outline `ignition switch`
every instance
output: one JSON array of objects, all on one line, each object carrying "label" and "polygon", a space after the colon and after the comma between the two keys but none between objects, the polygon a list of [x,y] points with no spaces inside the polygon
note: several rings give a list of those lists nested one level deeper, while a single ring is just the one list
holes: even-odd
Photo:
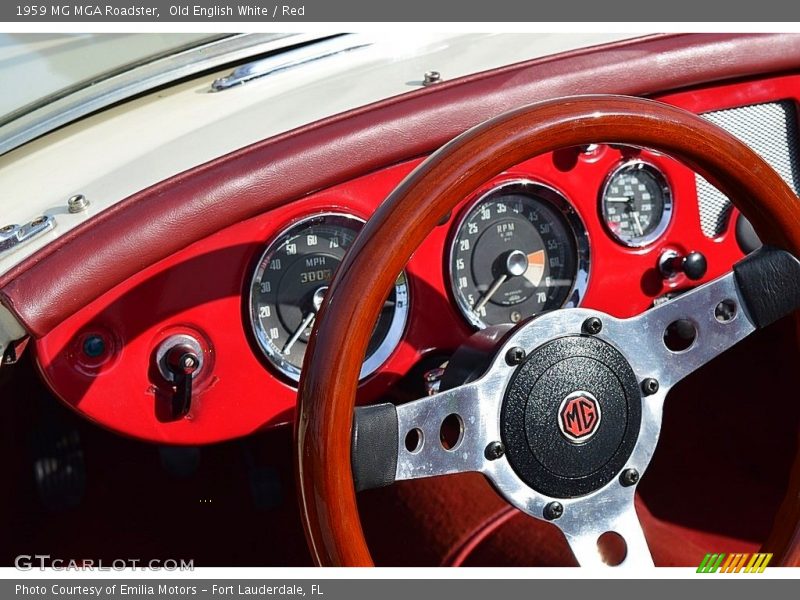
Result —
[{"label": "ignition switch", "polygon": [[199,374],[203,366],[203,350],[197,339],[187,335],[176,335],[164,340],[155,353],[159,371],[164,380],[172,386],[173,390],[170,405],[170,416],[176,420],[185,416],[191,408],[193,381]]}]

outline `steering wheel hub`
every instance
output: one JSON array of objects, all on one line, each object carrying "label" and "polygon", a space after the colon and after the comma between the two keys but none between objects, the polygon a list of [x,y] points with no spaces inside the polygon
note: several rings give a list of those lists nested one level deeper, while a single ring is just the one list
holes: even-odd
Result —
[{"label": "steering wheel hub", "polygon": [[548,497],[569,498],[585,495],[604,486],[622,470],[636,444],[640,428],[642,399],[636,377],[629,363],[613,346],[597,338],[583,335],[559,337],[537,348],[515,372],[506,390],[501,413],[501,432],[510,464],[519,477],[530,487]]}]

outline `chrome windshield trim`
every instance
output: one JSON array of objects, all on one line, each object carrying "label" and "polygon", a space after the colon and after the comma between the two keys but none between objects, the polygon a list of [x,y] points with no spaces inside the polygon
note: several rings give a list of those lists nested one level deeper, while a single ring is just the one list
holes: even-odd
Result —
[{"label": "chrome windshield trim", "polygon": [[36,138],[97,111],[176,80],[257,56],[289,47],[331,37],[330,35],[311,34],[273,33],[267,34],[255,33],[212,37],[203,43],[185,48],[171,54],[158,56],[135,64],[124,69],[110,72],[93,80],[84,82],[21,108],[0,120],[0,156]]},{"label": "chrome windshield trim", "polygon": [[214,81],[211,88],[215,91],[223,91],[269,75],[307,63],[326,58],[368,46],[373,43],[372,39],[358,34],[348,34],[317,42],[312,45],[304,46],[276,55],[257,60],[235,68],[230,74]]}]

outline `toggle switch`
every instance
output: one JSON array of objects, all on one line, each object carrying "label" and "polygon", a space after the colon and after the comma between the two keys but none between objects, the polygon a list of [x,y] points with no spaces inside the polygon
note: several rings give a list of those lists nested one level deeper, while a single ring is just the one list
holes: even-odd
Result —
[{"label": "toggle switch", "polygon": [[191,407],[193,388],[193,381],[199,374],[203,366],[203,350],[198,340],[189,335],[175,335],[165,340],[158,348],[156,355],[156,359],[161,376],[172,388],[172,395],[170,403],[170,415],[172,419],[177,420],[187,415]]}]

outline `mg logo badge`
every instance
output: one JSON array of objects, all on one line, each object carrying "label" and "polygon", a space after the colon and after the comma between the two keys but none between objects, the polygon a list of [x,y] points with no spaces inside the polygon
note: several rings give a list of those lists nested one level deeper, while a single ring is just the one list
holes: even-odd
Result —
[{"label": "mg logo badge", "polygon": [[596,398],[591,393],[584,391],[577,391],[570,394],[562,401],[558,414],[558,421],[559,429],[566,439],[572,443],[578,444],[585,443],[597,432],[601,419],[601,413],[600,406]]}]

